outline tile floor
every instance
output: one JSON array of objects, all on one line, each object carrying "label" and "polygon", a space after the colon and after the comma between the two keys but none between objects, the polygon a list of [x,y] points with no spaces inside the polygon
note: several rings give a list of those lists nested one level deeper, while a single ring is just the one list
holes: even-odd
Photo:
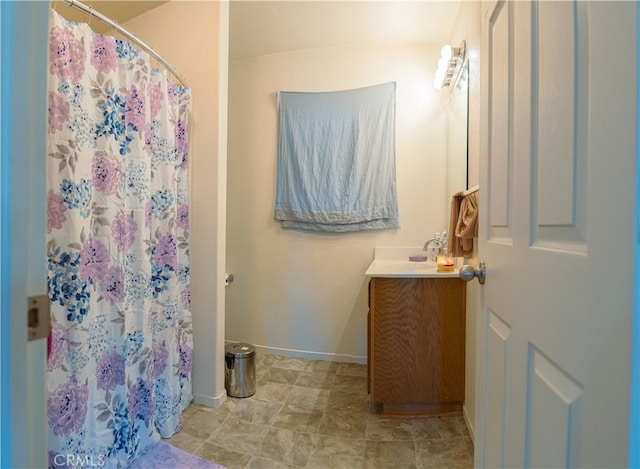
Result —
[{"label": "tile floor", "polygon": [[183,430],[166,441],[184,450],[232,469],[239,468],[320,468],[324,469],[387,468],[473,468],[473,445],[462,417],[403,419],[383,418],[371,412],[367,387],[367,366],[354,364],[298,359],[257,353],[256,360],[257,392],[251,397],[242,399],[228,398],[220,408],[214,409],[193,404],[185,410]]}]

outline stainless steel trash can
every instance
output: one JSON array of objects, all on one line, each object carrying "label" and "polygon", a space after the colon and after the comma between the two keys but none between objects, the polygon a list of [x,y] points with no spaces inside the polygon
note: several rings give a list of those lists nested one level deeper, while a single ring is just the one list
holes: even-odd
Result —
[{"label": "stainless steel trash can", "polygon": [[230,344],[225,346],[225,387],[228,395],[232,397],[238,397],[242,398],[252,396],[256,391],[255,362],[256,351],[254,346],[244,343]]}]

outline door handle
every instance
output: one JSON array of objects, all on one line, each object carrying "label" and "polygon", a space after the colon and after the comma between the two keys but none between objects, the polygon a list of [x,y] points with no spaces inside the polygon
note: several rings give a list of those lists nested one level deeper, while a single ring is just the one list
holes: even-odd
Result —
[{"label": "door handle", "polygon": [[484,261],[480,261],[479,265],[479,269],[477,271],[472,265],[468,265],[463,266],[459,271],[459,276],[463,281],[468,282],[474,278],[478,278],[480,284],[484,284],[486,277],[486,266]]}]

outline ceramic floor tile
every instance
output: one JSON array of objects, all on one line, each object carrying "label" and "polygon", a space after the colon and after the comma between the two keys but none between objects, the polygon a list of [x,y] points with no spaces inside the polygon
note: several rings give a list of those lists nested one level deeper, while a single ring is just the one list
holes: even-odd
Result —
[{"label": "ceramic floor tile", "polygon": [[367,366],[353,363],[348,363],[340,362],[338,366],[336,374],[340,375],[357,376],[367,378]]},{"label": "ceramic floor tile", "polygon": [[203,411],[217,413],[218,409],[207,407],[203,405],[194,403],[192,403],[184,410],[182,414],[183,418],[188,418],[199,411]]},{"label": "ceramic floor tile", "polygon": [[445,467],[453,469],[467,469],[473,467],[473,459],[467,448],[467,444],[464,437],[435,440],[424,440],[416,442],[417,448],[416,460],[418,468],[441,468]]},{"label": "ceramic floor tile", "polygon": [[412,420],[412,425],[415,439],[439,439],[440,435],[437,430],[437,428],[433,418],[416,418]]},{"label": "ceramic floor tile", "polygon": [[365,393],[356,393],[341,391],[332,389],[329,395],[327,406],[327,410],[353,412],[368,413],[370,406],[370,401],[369,396]]},{"label": "ceramic floor tile", "polygon": [[416,453],[413,439],[406,441],[366,441],[364,461],[365,468],[380,468],[384,469],[391,468],[416,468]]},{"label": "ceramic floor tile", "polygon": [[345,438],[358,439],[364,439],[366,430],[366,414],[344,412],[330,411],[325,411],[318,430],[321,435],[334,436]]},{"label": "ceramic floor tile", "polygon": [[397,419],[381,418],[375,415],[369,415],[367,419],[366,436],[366,440],[392,441],[393,440],[414,440],[414,433],[411,419]]},{"label": "ceramic floor tile", "polygon": [[272,426],[303,433],[317,434],[323,414],[323,410],[310,409],[291,404],[285,404],[278,414]]},{"label": "ceramic floor tile", "polygon": [[266,381],[293,385],[297,381],[299,374],[300,376],[301,371],[274,367],[273,366],[268,368],[266,372],[262,374],[261,379]]},{"label": "ceramic floor tile", "polygon": [[295,465],[278,462],[253,456],[246,468],[249,469],[298,469],[301,467]]},{"label": "ceramic floor tile", "polygon": [[306,372],[316,372],[333,373],[335,374],[339,367],[339,363],[330,361],[316,360],[309,360],[305,369],[303,370]]},{"label": "ceramic floor tile", "polygon": [[366,376],[343,375],[337,374],[336,375],[332,389],[333,390],[338,391],[342,391],[347,393],[356,394],[367,394],[367,380]]},{"label": "ceramic floor tile", "polygon": [[272,428],[268,433],[255,455],[261,458],[283,463],[304,467],[309,457],[316,449],[320,440],[318,435],[313,435],[306,433],[300,433],[284,429]]},{"label": "ceramic floor tile", "polygon": [[311,388],[317,388],[324,389],[328,390],[332,388],[336,376],[335,373],[321,372],[302,372],[299,376],[296,382],[296,385]]},{"label": "ceramic floor tile", "polygon": [[298,371],[303,371],[307,366],[308,360],[297,358],[284,357],[278,356],[276,360],[272,363],[272,367]]},{"label": "ceramic floor tile", "polygon": [[221,407],[214,409],[195,404],[188,407],[183,414],[184,430],[165,441],[177,447],[225,466],[229,469],[248,468],[288,469],[305,467],[318,469],[395,468],[470,468],[473,464],[473,445],[463,417],[399,419],[384,418],[376,414],[367,393],[367,367],[357,364],[287,358],[258,352],[256,359],[257,388],[255,394],[248,398],[227,398]]},{"label": "ceramic floor tile", "polygon": [[256,379],[256,383],[260,383],[265,381],[269,373],[270,367],[256,367],[255,377]]},{"label": "ceramic floor tile", "polygon": [[294,386],[288,396],[287,403],[298,406],[311,409],[322,410],[326,408],[330,392],[328,389],[316,389],[297,386]]},{"label": "ceramic floor tile", "polygon": [[456,421],[456,424],[460,433],[464,436],[469,436],[470,438],[470,434],[465,420],[464,417],[460,416],[461,417],[455,417]]},{"label": "ceramic floor tile", "polygon": [[245,468],[251,459],[250,455],[228,450],[218,445],[206,442],[195,454],[195,455],[220,465],[224,466],[228,469],[241,469]]},{"label": "ceramic floor tile", "polygon": [[321,437],[318,447],[310,456],[305,467],[320,469],[350,469],[362,467],[364,459],[364,440],[358,440],[333,437]]},{"label": "ceramic floor tile", "polygon": [[221,424],[226,419],[226,415],[206,411],[199,409],[194,409],[187,417],[183,416],[183,432],[195,437],[205,439],[209,437]]},{"label": "ceramic floor tile", "polygon": [[285,402],[294,385],[265,381],[258,381],[256,388],[256,392],[253,397],[256,400],[272,402]]},{"label": "ceramic floor tile", "polygon": [[432,423],[440,438],[449,438],[460,437],[464,436],[463,430],[461,428],[458,422],[458,417],[442,417],[438,418],[429,419]]},{"label": "ceramic floor tile", "polygon": [[228,416],[248,422],[265,425],[271,425],[274,421],[283,404],[279,402],[259,401],[261,400],[246,398],[228,398],[223,405],[227,407]]},{"label": "ceramic floor tile", "polygon": [[268,432],[269,428],[268,426],[254,424],[230,417],[221,425],[219,430],[210,437],[206,442],[217,445],[231,451],[239,452],[244,454],[253,455]]},{"label": "ceramic floor tile", "polygon": [[465,438],[466,446],[467,444],[467,449],[470,455],[473,456],[474,454],[474,443],[470,436],[466,436]]},{"label": "ceramic floor tile", "polygon": [[255,357],[255,361],[256,369],[261,369],[269,367],[278,359],[278,356],[271,354],[266,354],[261,352],[257,352]]}]

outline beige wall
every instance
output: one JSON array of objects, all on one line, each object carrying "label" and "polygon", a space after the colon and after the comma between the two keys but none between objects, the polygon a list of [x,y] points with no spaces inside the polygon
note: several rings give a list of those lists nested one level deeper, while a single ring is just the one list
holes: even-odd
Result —
[{"label": "beige wall", "polygon": [[195,401],[212,406],[218,405],[225,395],[224,382],[224,251],[226,192],[226,81],[228,57],[228,4],[223,2],[206,2],[182,0],[173,0],[126,23],[124,27],[141,38],[172,64],[186,79],[192,91],[193,104],[190,123],[191,207],[190,215],[191,259],[191,282],[194,341],[193,393]]},{"label": "beige wall", "polygon": [[[236,279],[227,289],[226,339],[251,343],[276,353],[297,356],[366,362],[367,281],[364,276],[376,245],[421,246],[428,237],[448,224],[449,199],[446,190],[446,116],[442,109],[446,103],[432,84],[441,46],[420,44],[394,45],[379,44],[298,50],[230,62],[229,74],[227,267]],[[389,81],[397,81],[397,185],[401,227],[397,229],[341,234],[320,234],[282,229],[273,219],[276,175],[276,94],[278,90],[301,91],[340,90],[366,86]]]},{"label": "beige wall", "polygon": [[[469,59],[469,105],[468,116],[469,188],[479,183],[480,120],[480,2],[462,2],[451,38],[451,44],[458,44],[464,39],[467,44],[467,55]],[[464,414],[473,438],[475,427],[475,415],[476,345],[477,325],[480,289],[477,281],[467,283],[466,334],[465,387],[465,395]],[[477,248],[474,252],[474,258],[477,257]]]}]

